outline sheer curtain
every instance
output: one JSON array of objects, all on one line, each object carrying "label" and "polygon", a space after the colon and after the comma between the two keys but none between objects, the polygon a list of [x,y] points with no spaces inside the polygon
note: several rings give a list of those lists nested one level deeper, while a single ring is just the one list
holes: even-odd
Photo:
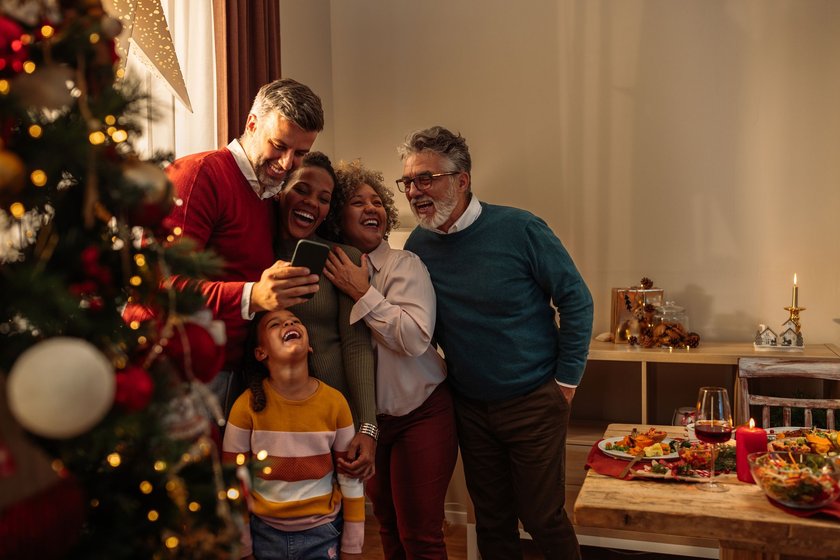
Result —
[{"label": "sheer curtain", "polygon": [[126,67],[128,77],[140,81],[144,90],[151,95],[152,101],[145,125],[145,133],[136,146],[145,156],[157,151],[173,151],[176,157],[220,147],[241,134],[254,96],[262,85],[280,77],[280,17],[278,0],[193,0],[189,1],[161,0],[171,33],[178,59],[193,109],[192,114],[131,53]]},{"label": "sheer curtain", "polygon": [[167,19],[179,63],[186,85],[193,110],[192,114],[171,94],[166,85],[152,75],[140,61],[130,51],[126,67],[126,78],[139,81],[143,90],[152,98],[144,125],[144,134],[136,144],[138,150],[144,157],[158,151],[173,152],[176,157],[219,147],[217,132],[217,87],[213,24],[213,0],[192,0],[188,2],[172,0],[162,0],[161,4]]}]

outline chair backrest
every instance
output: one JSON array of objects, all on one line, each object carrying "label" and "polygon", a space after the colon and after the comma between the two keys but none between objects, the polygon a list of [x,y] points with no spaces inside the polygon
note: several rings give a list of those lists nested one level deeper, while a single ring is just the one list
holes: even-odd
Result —
[{"label": "chair backrest", "polygon": [[805,428],[813,425],[812,409],[826,409],[826,428],[834,430],[834,409],[840,409],[840,399],[816,398],[781,397],[757,395],[750,392],[749,380],[759,378],[790,379],[815,379],[840,381],[840,361],[830,361],[778,358],[755,358],[747,357],[738,359],[738,382],[739,391],[736,424],[745,424],[750,418],[750,405],[762,405],[762,427],[770,427],[770,406],[782,407],[783,416],[782,425],[791,426],[791,408],[803,408]]}]

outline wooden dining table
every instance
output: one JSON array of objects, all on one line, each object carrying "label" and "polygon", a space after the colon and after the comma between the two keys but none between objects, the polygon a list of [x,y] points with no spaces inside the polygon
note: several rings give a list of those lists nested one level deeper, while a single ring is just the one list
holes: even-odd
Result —
[{"label": "wooden dining table", "polygon": [[[574,507],[575,525],[646,532],[654,542],[659,534],[713,539],[719,541],[721,560],[785,560],[793,558],[840,558],[840,519],[821,516],[801,517],[790,514],[773,505],[757,485],[738,481],[734,472],[714,477],[730,490],[721,493],[701,491],[697,487],[704,482],[686,482],[639,480],[627,480],[601,475],[590,469],[585,478]],[[634,427],[645,429],[650,425],[610,424],[605,431],[604,437],[626,436]],[[668,426],[654,426],[673,434],[686,432],[683,427]]]}]

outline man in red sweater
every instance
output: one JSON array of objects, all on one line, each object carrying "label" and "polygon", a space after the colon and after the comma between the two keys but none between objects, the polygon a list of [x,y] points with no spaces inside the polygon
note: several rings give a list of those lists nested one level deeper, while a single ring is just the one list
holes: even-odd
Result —
[{"label": "man in red sweater", "polygon": [[[176,190],[176,205],[163,224],[177,235],[185,235],[196,241],[199,250],[211,249],[225,260],[225,267],[218,277],[198,282],[216,319],[224,320],[227,335],[225,367],[209,384],[227,413],[238,394],[231,394],[232,371],[240,366],[248,323],[255,312],[281,309],[307,301],[303,296],[317,292],[318,276],[274,258],[273,241],[275,230],[275,195],[280,191],[287,176],[298,167],[325,124],[320,98],[306,86],[290,79],[280,79],[263,86],[255,98],[242,136],[221,149],[186,156],[173,162],[166,171]],[[176,277],[174,281],[176,288],[195,281]]]}]

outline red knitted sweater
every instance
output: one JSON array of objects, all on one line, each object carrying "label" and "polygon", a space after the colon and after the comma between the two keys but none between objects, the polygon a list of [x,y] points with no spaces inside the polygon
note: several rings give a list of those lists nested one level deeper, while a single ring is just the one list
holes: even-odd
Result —
[{"label": "red knitted sweater", "polygon": [[[225,265],[221,275],[208,281],[200,281],[201,289],[208,299],[208,305],[217,319],[223,320],[226,326],[227,336],[225,367],[229,369],[240,365],[248,325],[241,315],[242,290],[246,282],[259,280],[263,271],[275,262],[272,245],[275,228],[274,199],[260,200],[240,171],[231,152],[226,147],[219,150],[190,155],[174,161],[166,171],[182,204],[176,205],[163,224],[169,229],[180,226],[183,234],[195,240],[200,250],[211,249],[225,260]],[[175,277],[175,286],[182,286],[188,280]]]}]

